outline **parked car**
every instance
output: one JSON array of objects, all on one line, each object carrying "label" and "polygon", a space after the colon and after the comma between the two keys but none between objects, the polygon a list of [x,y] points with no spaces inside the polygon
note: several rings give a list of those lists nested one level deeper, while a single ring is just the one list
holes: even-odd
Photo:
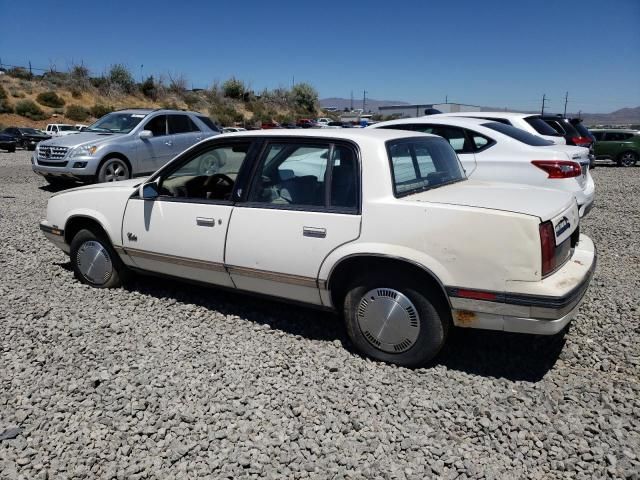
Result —
[{"label": "parked car", "polygon": [[596,140],[594,149],[596,158],[613,160],[617,165],[626,167],[635,166],[640,157],[640,131],[624,129],[591,129],[591,133],[595,136]]},{"label": "parked car", "polygon": [[246,129],[241,127],[224,127],[222,131],[222,133],[231,133],[243,131],[246,131]]},{"label": "parked car", "polygon": [[108,182],[125,180],[137,175],[153,172],[177,155],[201,140],[219,133],[214,123],[207,117],[199,113],[174,110],[130,109],[109,113],[93,124],[84,132],[40,142],[31,160],[33,171],[41,175],[50,183],[63,184],[71,180],[86,182]]},{"label": "parked car", "polygon": [[375,124],[371,128],[401,129],[429,133],[441,136],[449,141],[460,158],[468,176],[473,179],[528,184],[542,187],[560,189],[571,193],[575,196],[581,217],[592,209],[595,193],[594,183],[589,171],[590,158],[587,148],[555,144],[510,125],[481,119],[439,116],[425,116],[416,118],[394,120]]},{"label": "parked car", "polygon": [[78,131],[74,125],[66,124],[48,124],[45,131],[48,136],[54,137],[58,137],[65,136],[78,133]]},{"label": "parked car", "polygon": [[275,121],[269,121],[271,122],[262,122],[261,127],[263,129],[279,129],[283,127],[277,122]]},{"label": "parked car", "polygon": [[328,126],[329,123],[332,122],[332,118],[322,117],[317,119],[316,118],[315,123],[319,126]]},{"label": "parked car", "polygon": [[48,135],[44,135],[34,128],[14,127],[8,127],[1,132],[10,136],[15,140],[17,146],[19,146],[24,149],[34,151],[38,142],[52,138]]},{"label": "parked car", "polygon": [[4,133],[0,133],[0,149],[5,150],[10,153],[15,152],[16,148],[16,142],[13,136]]},{"label": "parked car", "polygon": [[306,119],[302,118],[304,119],[299,119],[296,123],[297,127],[302,128],[312,128],[317,126],[314,120],[310,119]]},{"label": "parked car", "polygon": [[550,141],[555,144],[562,145],[566,144],[564,137],[544,121],[540,115],[512,112],[458,112],[456,113],[447,113],[439,115],[430,115],[431,118],[440,116],[477,118],[495,121],[513,126]]},{"label": "parked car", "polygon": [[547,124],[564,137],[567,145],[582,146],[580,147],[590,148],[593,142],[590,136],[586,135],[583,137],[570,120],[560,115],[553,116],[553,115],[540,116]]},{"label": "parked car", "polygon": [[595,266],[596,251],[592,241],[579,231],[578,207],[572,195],[558,190],[468,180],[452,147],[440,137],[404,131],[375,129],[277,131],[231,133],[204,141],[176,158],[148,178],[69,190],[51,197],[40,227],[48,239],[68,254],[77,280],[97,288],[120,286],[131,269],[291,300],[343,313],[348,335],[359,350],[376,359],[408,366],[422,365],[439,352],[451,326],[551,335],[562,331],[576,313]]},{"label": "parked car", "polygon": [[590,143],[584,142],[582,146],[588,147],[590,152],[591,158],[590,169],[594,169],[596,167],[595,160],[595,144],[596,140],[587,127],[584,126],[581,118],[570,118],[569,120],[571,124],[582,138],[590,140]]}]

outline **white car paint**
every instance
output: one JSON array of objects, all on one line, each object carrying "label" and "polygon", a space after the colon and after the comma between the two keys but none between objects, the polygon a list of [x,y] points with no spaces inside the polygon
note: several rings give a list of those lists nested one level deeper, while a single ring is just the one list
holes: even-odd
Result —
[{"label": "white car paint", "polygon": [[[369,128],[404,128],[434,125],[459,128],[478,133],[493,140],[495,144],[476,152],[468,153],[461,152],[463,144],[457,139],[450,141],[462,163],[469,179],[525,184],[541,187],[562,190],[573,194],[579,206],[581,216],[588,212],[594,202],[595,194],[595,185],[589,169],[589,152],[587,148],[563,145],[531,146],[485,126],[490,120],[432,115],[415,118],[409,118],[377,123]],[[548,178],[548,174],[530,162],[534,160],[554,160],[575,161],[581,165],[583,174],[577,177],[557,179]]]},{"label": "white car paint", "polygon": [[74,125],[68,124],[48,124],[45,131],[46,134],[52,137],[60,137],[78,133],[78,129]]},{"label": "white car paint", "polygon": [[[457,112],[453,113],[448,113],[433,115],[431,117],[453,117],[491,119],[509,124],[517,128],[519,128],[532,134],[543,138],[557,145],[566,145],[566,140],[561,134],[551,134],[554,129],[547,125],[550,134],[542,134],[537,131],[529,122],[540,117],[536,114],[512,112]],[[543,124],[541,128],[546,128]],[[544,123],[541,119],[540,121]]]},{"label": "white car paint", "polygon": [[[152,182],[172,167],[168,165],[149,178],[76,188],[52,196],[48,203],[46,218],[40,225],[47,237],[68,253],[71,239],[64,235],[75,217],[82,216],[99,224],[125,265],[144,270],[340,309],[341,305],[333,305],[331,296],[332,274],[341,262],[355,255],[373,258],[382,256],[415,265],[434,277],[449,297],[453,322],[458,326],[550,334],[559,331],[571,320],[579,305],[581,294],[560,317],[540,319],[534,307],[463,299],[455,296],[455,289],[491,290],[506,295],[512,290],[521,294],[534,294],[546,299],[563,297],[587,286],[595,261],[595,248],[589,238],[581,234],[566,263],[544,278],[541,273],[541,251],[539,235],[540,222],[567,222],[570,227],[555,236],[558,243],[573,235],[579,224],[578,207],[572,195],[557,189],[543,190],[529,186],[465,180],[401,197],[395,197],[386,142],[424,139],[426,135],[394,130],[362,129],[355,130],[265,131],[234,133],[203,141],[172,161],[177,162],[204,145],[219,145],[232,138],[289,140],[314,138],[318,141],[348,141],[356,147],[360,160],[361,207],[352,214],[296,208],[268,208],[257,204],[147,200],[138,199],[139,183]],[[198,223],[199,216],[214,220],[206,230]],[[303,236],[305,229],[327,233],[323,236]],[[429,136],[444,147],[449,148],[437,137]]]}]

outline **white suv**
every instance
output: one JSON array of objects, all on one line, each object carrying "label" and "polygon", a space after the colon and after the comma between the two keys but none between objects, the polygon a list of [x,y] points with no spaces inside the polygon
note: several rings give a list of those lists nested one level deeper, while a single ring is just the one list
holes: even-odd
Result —
[{"label": "white suv", "polygon": [[550,141],[558,145],[566,145],[566,141],[564,137],[549,125],[537,114],[510,112],[458,112],[456,113],[451,113],[432,115],[434,117],[439,117],[443,116],[452,117],[460,117],[477,118],[491,120],[513,126]]}]

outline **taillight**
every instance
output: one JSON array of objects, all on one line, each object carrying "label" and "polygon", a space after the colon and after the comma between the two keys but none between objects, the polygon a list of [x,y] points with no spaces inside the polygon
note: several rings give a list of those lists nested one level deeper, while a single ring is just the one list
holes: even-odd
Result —
[{"label": "taillight", "polygon": [[579,136],[581,137],[572,137],[572,142],[577,146],[586,145],[590,145],[592,142],[591,138]]},{"label": "taillight", "polygon": [[582,175],[581,167],[579,163],[571,161],[555,160],[533,160],[531,163],[542,170],[548,173],[548,178],[553,179],[559,179],[576,177]]},{"label": "taillight", "polygon": [[552,272],[556,268],[555,243],[555,234],[553,225],[551,221],[548,221],[540,224],[539,229],[541,247],[542,257],[542,277]]}]

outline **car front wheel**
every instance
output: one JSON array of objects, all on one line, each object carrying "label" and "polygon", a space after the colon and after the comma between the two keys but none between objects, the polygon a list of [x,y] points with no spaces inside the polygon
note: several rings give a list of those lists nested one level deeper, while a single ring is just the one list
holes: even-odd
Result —
[{"label": "car front wheel", "polygon": [[113,182],[127,180],[130,178],[131,174],[127,164],[123,159],[111,157],[105,160],[100,167],[97,177],[98,183],[109,182]]},{"label": "car front wheel", "polygon": [[344,314],[348,335],[358,349],[371,358],[408,367],[417,367],[425,364],[438,354],[444,343],[448,332],[449,324],[444,313],[439,312],[437,298],[416,286],[419,282],[411,282],[410,277],[396,276],[382,276],[371,278],[364,278],[353,283],[347,292],[344,303]]},{"label": "car front wheel", "polygon": [[82,229],[74,236],[70,246],[70,257],[75,276],[81,282],[97,288],[113,288],[121,286],[127,272],[126,268],[111,246],[110,242],[102,235],[87,229]]},{"label": "car front wheel", "polygon": [[628,167],[634,166],[638,160],[638,155],[634,152],[628,151],[624,152],[619,156],[618,163],[619,166]]}]

